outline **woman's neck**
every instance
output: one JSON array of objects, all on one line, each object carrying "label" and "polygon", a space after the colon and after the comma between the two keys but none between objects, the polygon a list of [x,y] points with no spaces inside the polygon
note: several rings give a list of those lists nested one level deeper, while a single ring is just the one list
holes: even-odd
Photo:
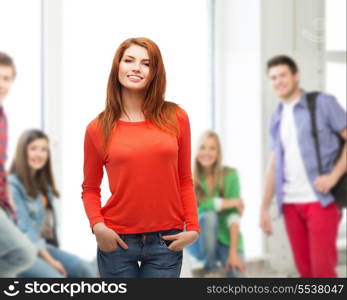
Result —
[{"label": "woman's neck", "polygon": [[213,169],[211,168],[204,168],[204,171],[203,171],[206,178],[208,177],[212,177],[213,173]]},{"label": "woman's neck", "polygon": [[144,92],[139,92],[131,91],[124,89],[122,91],[122,99],[126,115],[122,115],[121,118],[123,120],[136,122],[137,121],[142,121],[145,119],[144,116],[142,109],[144,101]]},{"label": "woman's neck", "polygon": [[34,178],[36,174],[36,170],[35,170],[31,168],[30,169],[30,175],[33,179]]}]

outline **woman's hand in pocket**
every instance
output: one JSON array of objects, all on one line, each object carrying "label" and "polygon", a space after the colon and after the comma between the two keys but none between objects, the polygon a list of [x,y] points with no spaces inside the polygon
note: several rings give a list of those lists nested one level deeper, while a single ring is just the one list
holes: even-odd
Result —
[{"label": "woman's hand in pocket", "polygon": [[106,252],[110,252],[115,250],[120,246],[124,249],[128,249],[128,247],[126,243],[120,238],[118,234],[111,229],[107,227],[104,223],[98,223],[94,225],[93,229],[99,249],[102,251]]},{"label": "woman's hand in pocket", "polygon": [[198,238],[199,234],[197,231],[187,231],[172,235],[168,235],[162,236],[163,239],[167,241],[173,241],[168,247],[170,250],[175,251],[179,251],[183,250],[183,248],[190,244],[191,244]]}]

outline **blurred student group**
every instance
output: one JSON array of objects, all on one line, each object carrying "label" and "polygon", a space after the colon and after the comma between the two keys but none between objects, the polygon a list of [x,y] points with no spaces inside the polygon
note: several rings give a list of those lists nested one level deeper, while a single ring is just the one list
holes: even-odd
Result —
[{"label": "blurred student group", "polygon": [[[131,251],[124,255],[123,248],[132,247],[132,240],[141,237],[144,246],[145,240],[154,241],[153,232],[175,236],[172,240],[160,239],[161,248],[175,267],[170,267],[170,273],[148,273],[142,277],[220,277],[246,277],[275,276],[276,272],[267,274],[259,266],[258,273],[252,270],[252,261],[247,258],[247,240],[251,239],[247,224],[241,220],[249,208],[256,212],[258,230],[254,235],[263,238],[279,235],[289,243],[293,274],[281,274],[276,276],[321,277],[345,276],[345,258],[341,258],[338,241],[340,228],[346,208],[347,136],[347,113],[335,95],[321,91],[312,94],[302,86],[302,77],[305,72],[295,55],[286,55],[281,52],[271,54],[263,63],[261,76],[271,88],[272,97],[277,98],[270,117],[266,120],[267,136],[266,170],[262,172],[261,200],[255,205],[243,196],[243,186],[247,178],[240,176],[238,163],[234,159],[231,166],[225,159],[225,145],[241,144],[242,140],[218,134],[218,130],[193,128],[198,138],[196,143],[192,143],[189,122],[199,111],[198,103],[193,112],[178,108],[178,118],[172,122],[180,128],[177,138],[177,166],[167,159],[173,155],[164,145],[170,140],[154,134],[150,141],[161,151],[158,161],[147,153],[149,136],[142,126],[149,123],[161,132],[171,124],[170,115],[163,124],[161,117],[155,116],[145,104],[137,111],[134,99],[145,90],[144,102],[154,99],[159,85],[165,81],[165,70],[160,68],[161,51],[166,64],[164,51],[156,40],[144,38],[127,40],[114,49],[115,54],[107,87],[105,110],[96,112],[92,119],[103,120],[103,133],[107,132],[107,118],[113,118],[108,133],[116,132],[112,138],[123,139],[124,149],[110,148],[116,153],[113,158],[111,152],[98,162],[101,146],[91,124],[79,135],[84,136],[84,168],[79,170],[84,176],[81,190],[83,199],[70,199],[84,205],[87,217],[65,211],[70,207],[57,205],[62,199],[55,168],[60,162],[54,161],[52,137],[40,128],[28,129],[21,133],[13,153],[8,158],[8,125],[6,109],[8,94],[19,86],[13,85],[21,70],[16,63],[15,55],[0,48],[0,277],[44,278],[53,277],[112,277],[113,272],[106,269],[109,261],[119,259],[119,265],[127,266],[119,256],[130,257]],[[60,228],[63,214],[76,221],[83,218],[91,224],[84,227],[86,234],[96,235],[95,256],[89,259],[75,251],[65,251],[58,238],[66,233]],[[164,210],[169,206],[166,221],[161,217],[151,215],[148,206],[138,212],[125,215],[131,208],[126,208],[130,190],[141,190],[144,196],[158,194],[151,189],[158,189],[165,200],[165,188],[170,193],[176,191],[170,184],[171,174],[180,199],[176,204],[172,195],[168,195],[167,206],[153,200],[147,202],[155,215],[159,214],[154,203]],[[137,163],[138,169],[151,163],[138,163],[138,157],[153,160],[153,169],[148,171],[148,178],[141,178],[134,173],[133,177],[121,178]],[[114,238],[118,251],[108,244],[111,238],[97,226],[104,223],[118,233]],[[100,189],[110,189],[112,194],[107,203],[102,199],[102,207],[97,207],[95,199],[100,196]],[[103,168],[106,168],[109,186],[102,184]],[[159,232],[150,220],[159,220],[164,228]],[[283,221],[285,231],[278,231],[277,215]],[[253,125],[246,115],[240,127]],[[129,271],[124,271],[119,277],[138,277]],[[177,218],[184,222],[184,230],[179,230]],[[342,273],[336,269],[342,260],[344,267]],[[254,130],[254,135],[244,139],[257,139],[258,130]],[[142,153],[131,163],[135,150]],[[207,1],[216,10],[217,1]],[[119,228],[111,222],[127,224]],[[116,83],[112,83],[112,76],[117,77]],[[195,72],[188,67],[184,72]],[[152,188],[147,186],[157,179]],[[123,194],[125,199],[114,199]],[[147,222],[147,227],[136,222]],[[141,228],[154,228],[148,232]],[[79,244],[78,237],[72,242]],[[72,161],[69,168],[75,168]],[[119,182],[111,182],[116,177]],[[65,193],[64,199],[71,197]],[[120,214],[116,218],[110,214]],[[143,258],[143,266],[148,262]],[[235,6],[238,1],[231,0]],[[189,52],[193,59],[195,53]],[[142,81],[147,83],[141,88]],[[117,109],[123,114],[117,115]]]}]

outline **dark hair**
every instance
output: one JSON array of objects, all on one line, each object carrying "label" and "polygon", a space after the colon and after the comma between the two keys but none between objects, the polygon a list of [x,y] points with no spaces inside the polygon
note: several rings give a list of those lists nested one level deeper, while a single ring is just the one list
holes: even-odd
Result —
[{"label": "dark hair", "polygon": [[298,72],[298,68],[296,63],[291,57],[284,55],[278,55],[268,60],[267,65],[267,71],[268,71],[273,67],[280,65],[287,65],[290,69],[292,73],[292,74],[296,74]]},{"label": "dark hair", "polygon": [[59,197],[59,193],[55,185],[51,164],[51,158],[50,151],[48,151],[48,156],[46,164],[42,168],[36,172],[34,177],[31,176],[30,168],[28,162],[28,145],[32,142],[37,139],[44,139],[48,142],[49,141],[48,137],[45,133],[40,130],[35,129],[31,129],[24,132],[21,136],[18,142],[15,157],[13,161],[11,166],[10,173],[17,175],[17,176],[24,186],[29,196],[36,198],[40,192],[46,196],[48,192],[48,187],[50,187],[54,196]]},{"label": "dark hair", "polygon": [[3,52],[0,52],[0,66],[7,66],[12,68],[13,72],[13,77],[17,76],[16,75],[16,68],[12,58],[10,56]]}]

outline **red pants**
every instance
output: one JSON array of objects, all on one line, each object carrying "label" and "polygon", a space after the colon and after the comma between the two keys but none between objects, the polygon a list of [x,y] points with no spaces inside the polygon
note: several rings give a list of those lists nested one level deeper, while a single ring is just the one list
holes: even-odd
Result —
[{"label": "red pants", "polygon": [[283,208],[285,224],[297,269],[301,277],[338,277],[335,270],[337,263],[337,253],[336,242],[338,230],[338,226],[340,219],[340,212],[338,207],[335,202],[332,203],[325,208],[317,201],[312,203],[298,204],[284,204]]}]

